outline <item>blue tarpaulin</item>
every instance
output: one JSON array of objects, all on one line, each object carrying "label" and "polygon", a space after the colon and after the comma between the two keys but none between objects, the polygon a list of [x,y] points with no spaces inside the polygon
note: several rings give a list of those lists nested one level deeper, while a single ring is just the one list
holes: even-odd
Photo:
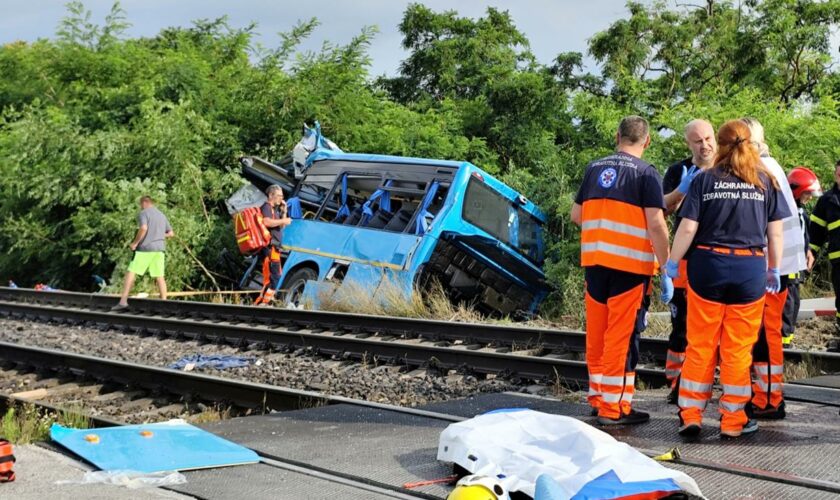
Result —
[{"label": "blue tarpaulin", "polygon": [[225,369],[242,367],[247,366],[256,360],[252,357],[244,357],[228,355],[205,355],[195,354],[186,356],[171,364],[167,368],[181,370],[189,364],[194,364],[196,368],[211,368],[220,370]]}]

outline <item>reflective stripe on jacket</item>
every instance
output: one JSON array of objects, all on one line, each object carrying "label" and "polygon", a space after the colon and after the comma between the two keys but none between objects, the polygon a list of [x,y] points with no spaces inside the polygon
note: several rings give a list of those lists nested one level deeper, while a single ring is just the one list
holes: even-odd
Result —
[{"label": "reflective stripe on jacket", "polygon": [[656,261],[651,242],[647,233],[647,223],[645,213],[642,207],[611,199],[603,198],[586,200],[582,205],[581,266],[600,266],[632,273],[652,276],[656,270]]}]

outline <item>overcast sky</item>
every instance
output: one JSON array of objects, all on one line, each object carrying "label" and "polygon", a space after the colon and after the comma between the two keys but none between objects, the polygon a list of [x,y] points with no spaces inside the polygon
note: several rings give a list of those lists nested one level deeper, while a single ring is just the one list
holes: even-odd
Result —
[{"label": "overcast sky", "polygon": [[[213,19],[227,14],[232,27],[243,27],[253,21],[258,24],[259,41],[267,46],[276,46],[279,40],[278,32],[287,31],[299,20],[317,17],[322,24],[303,48],[318,49],[325,40],[337,43],[347,42],[366,25],[375,25],[380,30],[369,51],[372,61],[371,74],[394,74],[404,56],[398,25],[409,0],[322,0],[313,2],[281,0],[204,0],[200,1],[150,0],[123,0],[122,5],[132,26],[128,31],[129,36],[153,36],[163,28],[173,26],[189,26],[194,19]],[[422,0],[423,4],[437,11],[453,9],[465,16],[478,17],[490,6],[509,11],[519,29],[527,35],[534,53],[541,62],[548,63],[560,52],[573,51],[585,52],[590,37],[627,13],[623,0],[446,0]],[[21,40],[31,41],[41,38],[54,36],[59,21],[65,13],[64,0],[0,0],[0,43]],[[94,13],[92,20],[101,24],[112,4],[112,0],[85,0],[84,5]]]}]

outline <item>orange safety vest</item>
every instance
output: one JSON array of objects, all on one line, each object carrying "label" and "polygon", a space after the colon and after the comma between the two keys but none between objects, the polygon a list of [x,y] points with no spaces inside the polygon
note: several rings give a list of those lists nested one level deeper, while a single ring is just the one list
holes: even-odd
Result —
[{"label": "orange safety vest", "polygon": [[599,266],[642,275],[654,275],[658,266],[652,245],[647,232],[647,223],[645,213],[642,207],[608,198],[596,198],[585,201],[582,206],[581,266]]},{"label": "orange safety vest", "polygon": [[15,457],[13,453],[13,449],[11,443],[3,439],[0,439],[0,483],[5,482],[10,482],[15,480],[15,475],[13,470],[13,466],[15,462]]}]

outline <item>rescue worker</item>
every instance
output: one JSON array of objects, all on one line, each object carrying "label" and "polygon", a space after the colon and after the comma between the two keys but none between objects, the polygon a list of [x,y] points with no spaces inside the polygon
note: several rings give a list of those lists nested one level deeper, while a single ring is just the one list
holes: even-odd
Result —
[{"label": "rescue worker", "polygon": [[167,288],[164,276],[166,239],[173,237],[174,233],[168,219],[160,210],[155,207],[154,200],[149,196],[142,196],[139,202],[141,210],[137,219],[139,227],[133,241],[129,244],[129,248],[135,253],[124,279],[124,285],[119,303],[110,309],[114,311],[120,311],[128,308],[127,300],[137,275],[143,276],[148,270],[151,277],[155,279],[161,300],[167,300]]},{"label": "rescue worker", "polygon": [[263,260],[262,270],[263,286],[260,294],[255,301],[255,305],[261,305],[266,306],[271,304],[279,287],[282,272],[280,251],[282,243],[282,236],[283,228],[289,225],[292,220],[288,216],[282,188],[277,185],[271,185],[266,190],[267,200],[260,208],[263,218],[263,223],[271,235],[271,242],[260,251],[260,256]]},{"label": "rescue worker", "polygon": [[[586,358],[589,376],[589,401],[600,425],[637,424],[649,421],[649,414],[631,409],[637,360],[639,336],[644,327],[648,291],[658,263],[668,259],[668,231],[664,216],[664,201],[660,176],[654,167],[640,158],[650,143],[647,121],[637,116],[628,116],[621,121],[616,134],[617,152],[588,165],[571,211],[571,220],[581,226],[581,263],[585,270],[586,334]],[[668,302],[673,292],[672,280],[663,275],[661,283],[663,301]]]},{"label": "rescue worker", "polygon": [[[685,142],[693,155],[668,167],[663,179],[663,186],[667,214],[674,214],[673,230],[679,225],[680,217],[675,213],[682,202],[694,177],[701,171],[713,167],[717,146],[713,125],[704,120],[697,119],[690,121],[685,127],[684,134]],[[674,280],[674,295],[669,305],[670,309],[672,330],[669,336],[665,369],[666,375],[672,390],[667,397],[667,403],[677,404],[679,385],[679,377],[685,357],[686,341],[686,317],[687,313],[686,290],[686,259],[680,261],[680,277]]]},{"label": "rescue worker", "polygon": [[835,293],[836,327],[834,338],[830,339],[827,346],[829,352],[840,352],[840,186],[840,159],[835,163],[834,176],[835,182],[832,189],[822,195],[818,200],[810,217],[809,232],[811,249],[818,255],[822,247],[827,244],[828,248],[828,258],[831,264],[831,281]]},{"label": "rescue worker", "polygon": [[[752,348],[758,337],[766,291],[778,292],[780,285],[779,269],[782,253],[782,219],[790,215],[772,176],[761,163],[757,150],[751,145],[749,127],[739,119],[725,123],[719,130],[717,138],[718,148],[714,166],[695,177],[679,212],[682,218],[665,269],[669,277],[679,277],[679,262],[689,251],[687,268],[688,282],[687,350],[680,380],[679,399],[681,436],[695,437],[700,433],[702,413],[711,395],[718,354],[720,358],[720,377],[724,391],[719,404],[721,416],[720,436],[737,437],[758,430],[756,422],[748,419],[744,408],[751,398],[750,368]],[[765,259],[764,246],[769,249]]]},{"label": "rescue worker", "polygon": [[800,270],[806,266],[805,246],[795,201],[783,169],[771,155],[764,139],[764,128],[755,118],[745,118],[741,120],[750,128],[751,143],[758,152],[763,165],[773,176],[778,185],[781,196],[780,203],[784,203],[790,215],[782,219],[783,247],[780,268],[780,289],[778,293],[766,293],[762,324],[759,330],[759,336],[752,353],[753,361],[753,396],[751,402],[747,407],[747,413],[751,418],[762,419],[781,419],[785,417],[785,406],[783,395],[784,358],[782,341],[783,333],[783,323],[782,318],[790,283],[795,280]]},{"label": "rescue worker", "polygon": [[796,322],[800,306],[800,299],[799,286],[804,280],[807,273],[812,270],[815,259],[814,251],[810,248],[810,238],[808,232],[809,215],[807,211],[806,206],[812,198],[817,198],[822,195],[822,190],[818,179],[815,173],[806,167],[800,166],[791,170],[787,179],[797,206],[797,211],[806,251],[806,266],[801,270],[796,278],[789,281],[787,298],[783,314],[783,346],[788,347],[793,344]]}]

